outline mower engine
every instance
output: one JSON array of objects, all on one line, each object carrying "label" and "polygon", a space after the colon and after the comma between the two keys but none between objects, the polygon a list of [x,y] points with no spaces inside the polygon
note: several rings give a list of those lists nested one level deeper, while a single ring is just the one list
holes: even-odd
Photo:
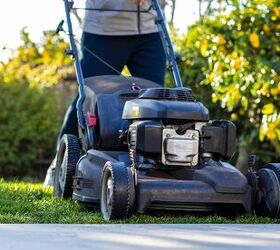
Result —
[{"label": "mower engine", "polygon": [[153,89],[143,90],[140,94],[139,98],[126,102],[123,114],[123,119],[131,120],[131,124],[128,131],[128,143],[132,162],[139,167],[143,166],[148,167],[150,163],[154,166],[178,166],[193,167],[198,165],[201,161],[205,162],[212,158],[225,160],[230,158],[233,154],[235,150],[235,142],[236,132],[235,125],[229,121],[209,121],[209,111],[200,102],[196,102],[192,94],[190,89],[184,88],[178,89]]},{"label": "mower engine", "polygon": [[194,166],[198,164],[199,148],[199,132],[195,130],[186,130],[184,134],[180,135],[174,126],[170,126],[172,127],[163,129],[162,140],[163,140],[162,149],[162,163],[165,165],[171,165],[190,166]]}]

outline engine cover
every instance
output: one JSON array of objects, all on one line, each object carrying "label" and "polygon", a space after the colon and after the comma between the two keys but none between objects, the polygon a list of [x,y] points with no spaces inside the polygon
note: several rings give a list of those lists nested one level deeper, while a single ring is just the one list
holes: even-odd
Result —
[{"label": "engine cover", "polygon": [[205,122],[209,122],[209,112],[207,108],[200,102],[196,102],[190,94],[188,89],[146,89],[139,98],[127,101],[124,107],[123,114],[123,119],[130,120],[153,120],[157,119],[164,120],[176,120],[190,122],[188,121]]},{"label": "engine cover", "polygon": [[189,166],[194,166],[198,164],[199,157],[199,132],[196,130],[188,130],[182,135],[177,134],[176,130],[171,128],[163,129],[162,142],[162,163],[165,165]]}]

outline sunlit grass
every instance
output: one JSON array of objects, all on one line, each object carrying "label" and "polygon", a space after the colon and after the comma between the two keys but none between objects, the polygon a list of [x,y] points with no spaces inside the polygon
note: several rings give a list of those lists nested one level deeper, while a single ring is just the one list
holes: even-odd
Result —
[{"label": "sunlit grass", "polygon": [[[69,200],[65,200],[57,199],[52,196],[52,188],[46,188],[39,184],[26,183],[17,181],[7,182],[0,180],[0,223],[61,223],[96,224],[105,223],[99,212],[89,212],[82,206],[76,202]],[[123,221],[116,221],[112,223],[219,223],[240,223],[244,224],[259,223],[280,223],[280,220],[274,220],[267,218],[259,218],[252,216],[244,216],[233,219],[217,216],[198,216],[183,214],[178,215],[172,214],[161,213],[156,215],[135,215],[131,218]]]}]

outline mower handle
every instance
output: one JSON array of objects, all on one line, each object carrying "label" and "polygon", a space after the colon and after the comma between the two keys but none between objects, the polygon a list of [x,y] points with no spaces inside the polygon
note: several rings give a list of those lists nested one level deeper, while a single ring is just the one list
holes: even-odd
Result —
[{"label": "mower handle", "polygon": [[68,29],[68,34],[70,42],[70,49],[71,47],[70,53],[73,56],[74,60],[75,70],[76,72],[79,91],[78,90],[79,95],[76,106],[77,110],[77,116],[79,127],[80,127],[84,130],[88,129],[87,128],[85,118],[83,112],[83,104],[85,97],[85,90],[84,86],[85,86],[82,70],[80,62],[78,56],[78,50],[76,45],[74,36],[73,31],[72,23],[70,15],[72,1],[67,0],[63,0],[66,14],[66,18]]},{"label": "mower handle", "polygon": [[164,16],[159,3],[158,0],[151,0],[152,4],[153,7],[157,14],[157,18],[156,22],[160,28],[160,34],[163,44],[165,48],[166,54],[168,60],[174,83],[175,83],[176,87],[180,88],[184,86],[183,85],[180,73],[176,59],[176,56],[174,50],[168,31],[164,20]]}]

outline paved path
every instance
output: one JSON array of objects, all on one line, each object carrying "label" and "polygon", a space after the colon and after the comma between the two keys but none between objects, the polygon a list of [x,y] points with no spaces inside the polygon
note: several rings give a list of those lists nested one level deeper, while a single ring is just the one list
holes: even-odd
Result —
[{"label": "paved path", "polygon": [[207,249],[223,250],[240,249],[252,249],[256,250],[263,249],[267,250],[274,249],[280,250],[280,225],[181,225],[18,225],[0,225],[0,249],[3,250],[101,250],[108,250],[112,249],[121,250],[133,249],[134,250],[143,249],[148,250],[163,249],[198,249],[202,250]]}]

